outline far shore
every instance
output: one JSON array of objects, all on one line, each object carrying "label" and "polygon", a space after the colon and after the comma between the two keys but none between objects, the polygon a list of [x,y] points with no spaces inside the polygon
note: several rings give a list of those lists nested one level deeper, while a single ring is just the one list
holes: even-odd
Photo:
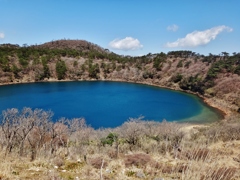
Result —
[{"label": "far shore", "polygon": [[120,82],[133,83],[147,85],[163,88],[169,89],[171,90],[183,92],[195,95],[202,99],[204,103],[217,110],[222,114],[224,118],[231,116],[231,115],[235,113],[229,108],[225,107],[230,105],[228,103],[224,101],[224,106],[220,103],[218,102],[222,101],[222,100],[215,98],[208,98],[198,93],[197,93],[190,91],[186,91],[179,88],[173,88],[156,84],[145,82],[136,81],[117,79],[79,79],[73,80],[69,79],[59,80],[54,78],[50,78],[42,81],[23,80],[19,81],[3,83],[0,83],[0,86],[18,84],[36,83],[49,82],[63,82],[82,81],[101,81]]}]

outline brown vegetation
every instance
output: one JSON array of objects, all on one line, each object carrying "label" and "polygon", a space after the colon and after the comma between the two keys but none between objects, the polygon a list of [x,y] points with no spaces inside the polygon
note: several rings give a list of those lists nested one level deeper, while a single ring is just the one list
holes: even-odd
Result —
[{"label": "brown vegetation", "polygon": [[240,54],[236,53],[231,56],[225,54],[204,56],[190,51],[173,51],[168,53],[148,54],[144,56],[135,57],[125,56],[121,56],[102,48],[95,44],[81,40],[57,40],[40,45],[30,46],[25,46],[21,47],[17,45],[6,44],[0,45],[0,84],[45,81],[72,80],[105,80],[134,82],[166,87],[174,89],[186,91],[199,94],[203,97],[208,98],[208,102],[215,107],[219,108],[228,113],[232,111],[240,111],[240,76]]},{"label": "brown vegetation", "polygon": [[133,165],[137,167],[142,167],[147,166],[147,162],[148,164],[151,160],[151,156],[146,154],[140,153],[138,154],[134,154],[126,155],[124,161],[126,167],[133,166]]},{"label": "brown vegetation", "polygon": [[29,108],[24,108],[23,110],[11,109],[4,111],[1,117],[1,123],[0,136],[1,150],[0,177],[3,179],[162,179],[178,179],[187,180],[194,179],[198,180],[219,179],[227,180],[240,178],[240,161],[239,146],[240,148],[239,131],[239,117],[236,116],[224,121],[207,126],[192,126],[190,129],[188,124],[180,124],[163,121],[162,123],[141,120],[141,117],[137,119],[130,119],[121,126],[113,129],[100,129],[96,130],[86,125],[84,119],[76,119],[68,120],[63,118],[52,123],[52,112],[38,109],[33,110]]},{"label": "brown vegetation", "polygon": [[[170,123],[166,121],[160,122],[144,121],[140,118],[127,120],[122,126],[112,129],[93,129],[86,124],[85,120],[80,118],[70,119],[63,118],[53,122],[52,118],[53,112],[39,109],[24,108],[23,110],[9,109],[3,112],[1,117],[0,136],[1,159],[0,168],[0,179],[125,179],[167,179],[198,180],[219,179],[223,180],[234,179],[240,179],[240,156],[239,152],[240,142],[240,129],[239,114],[231,113],[223,121],[206,126],[195,126],[191,128],[185,124]],[[120,56],[87,41],[71,40],[57,40],[37,46],[0,45],[0,84],[45,81],[72,80],[108,80],[134,82],[166,87],[198,94],[205,98],[208,103],[227,112],[240,111],[240,53],[231,56],[215,55],[203,56],[190,51],[175,51],[167,53],[151,54],[139,57]]]}]

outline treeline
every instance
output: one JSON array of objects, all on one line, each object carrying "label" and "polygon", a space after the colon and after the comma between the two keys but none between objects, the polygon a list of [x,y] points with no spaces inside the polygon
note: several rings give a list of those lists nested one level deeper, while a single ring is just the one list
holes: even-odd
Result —
[{"label": "treeline", "polygon": [[[209,56],[207,62],[211,62],[212,64],[211,68],[209,70],[207,75],[207,79],[212,79],[216,78],[216,76],[220,73],[231,73],[240,75],[240,53],[234,55],[229,57],[227,56],[221,57],[220,60],[216,61],[216,58]],[[205,59],[204,60],[205,62]]]}]

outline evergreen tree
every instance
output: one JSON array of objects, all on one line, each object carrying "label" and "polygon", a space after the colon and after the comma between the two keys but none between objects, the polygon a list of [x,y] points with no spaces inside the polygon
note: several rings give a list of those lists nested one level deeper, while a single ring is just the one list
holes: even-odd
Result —
[{"label": "evergreen tree", "polygon": [[66,74],[67,69],[66,66],[65,62],[61,60],[59,60],[56,64],[56,71],[58,79],[59,80],[64,79],[64,78]]}]

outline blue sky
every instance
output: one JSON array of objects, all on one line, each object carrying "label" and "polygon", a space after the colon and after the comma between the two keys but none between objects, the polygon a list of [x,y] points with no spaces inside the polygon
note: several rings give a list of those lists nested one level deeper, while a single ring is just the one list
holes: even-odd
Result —
[{"label": "blue sky", "polygon": [[0,0],[0,44],[6,43],[34,45],[60,39],[77,39],[86,40],[92,42],[119,54],[136,56],[151,53],[167,52],[175,50],[190,50],[198,53],[207,55],[210,53],[215,54],[219,54],[224,51],[231,53],[234,52],[240,52],[240,0],[146,0]]}]

